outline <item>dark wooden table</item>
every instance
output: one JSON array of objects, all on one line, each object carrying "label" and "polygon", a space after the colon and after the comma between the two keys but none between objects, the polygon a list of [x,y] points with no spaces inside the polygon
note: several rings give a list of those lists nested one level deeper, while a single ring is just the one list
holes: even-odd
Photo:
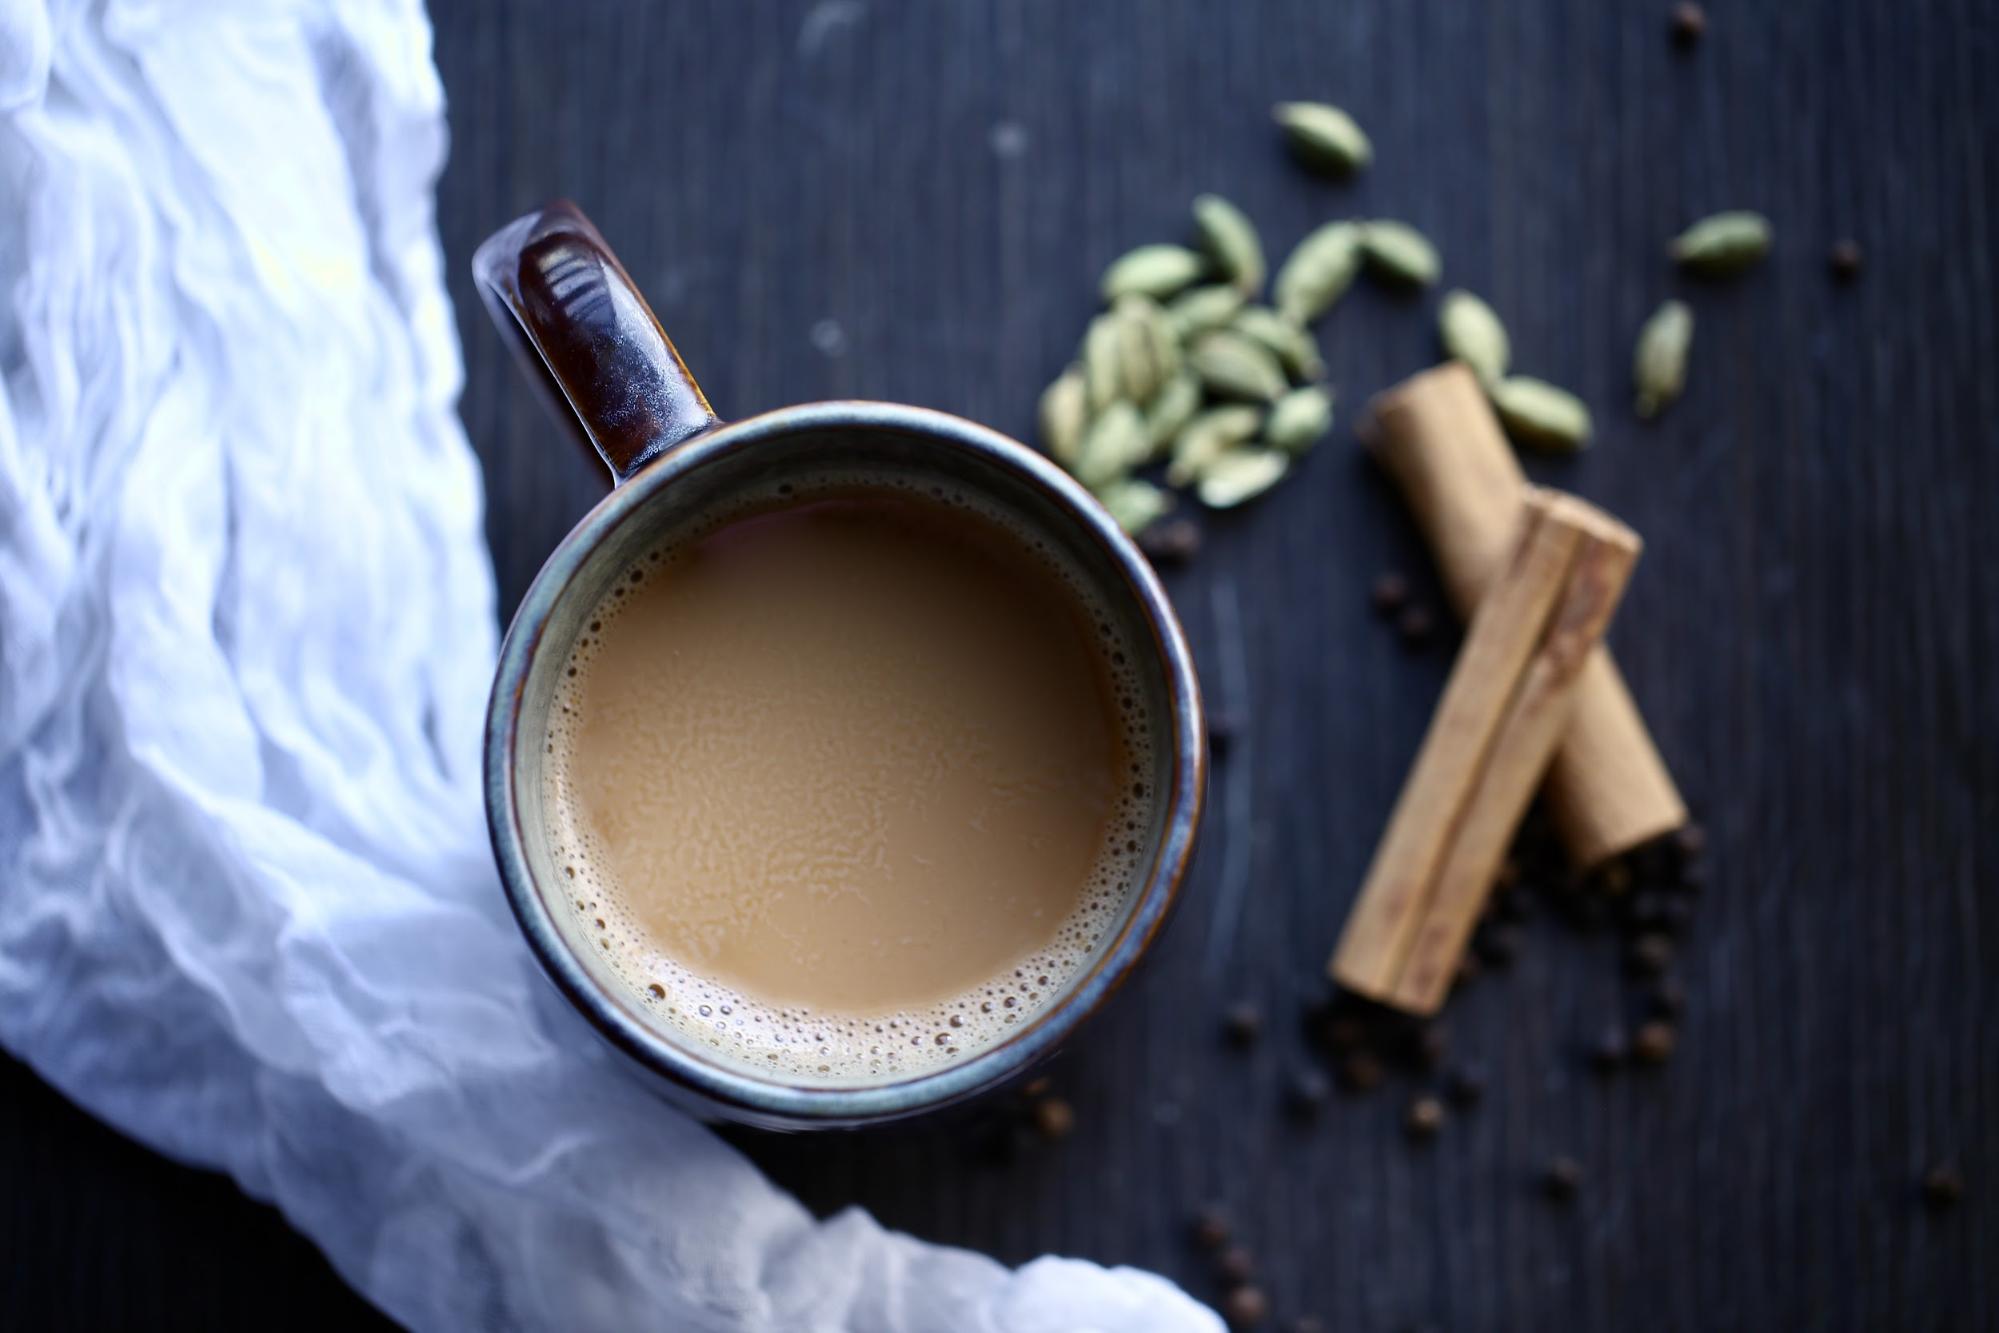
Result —
[{"label": "dark wooden table", "polygon": [[[1434,597],[1426,552],[1350,438],[1365,395],[1434,360],[1433,304],[1360,291],[1321,330],[1345,420],[1295,479],[1249,513],[1212,524],[1199,562],[1170,581],[1214,697],[1242,718],[1183,912],[1144,976],[1054,1070],[1078,1130],[1001,1168],[973,1159],[962,1124],[863,1138],[734,1136],[774,1177],[823,1212],[858,1202],[889,1224],[1019,1261],[1049,1250],[1162,1269],[1206,1299],[1220,1294],[1184,1232],[1196,1202],[1227,1201],[1281,1314],[1318,1313],[1334,1328],[1999,1328],[1999,987],[1999,705],[1999,27],[1980,1],[1716,4],[1706,41],[1684,52],[1668,41],[1664,4],[1195,3],[550,5],[452,2],[435,15],[455,145],[439,208],[468,371],[463,416],[487,469],[490,535],[505,609],[603,482],[540,418],[470,294],[466,260],[486,231],[551,194],[571,194],[597,217],[724,415],[833,395],[909,400],[1027,433],[1035,394],[1071,354],[1103,263],[1132,243],[1183,236],[1188,199],[1209,188],[1242,202],[1276,251],[1331,215],[1398,215],[1439,241],[1448,278],[1487,295],[1510,322],[1519,367],[1577,388],[1597,408],[1601,440],[1586,457],[1531,468],[1632,521],[1650,543],[1613,640],[1664,751],[1711,832],[1711,880],[1678,967],[1691,999],[1678,1058],[1658,1074],[1592,1077],[1577,1048],[1625,1009],[1615,942],[1535,919],[1516,968],[1471,987],[1447,1013],[1453,1049],[1489,1069],[1488,1098],[1418,1149],[1398,1129],[1409,1082],[1297,1124],[1281,1112],[1284,1075],[1307,1058],[1291,1018],[1325,959],[1449,663],[1444,647],[1408,656],[1367,612],[1369,578],[1398,567]],[[221,1182],[148,1159],[11,1067],[0,1085],[0,1308],[30,1312],[13,1325],[264,1324],[305,1309],[344,1324],[363,1316],[303,1244]],[[1344,103],[1374,135],[1376,167],[1345,187],[1312,180],[1286,163],[1266,117],[1272,100],[1320,95]],[[1736,284],[1688,287],[1660,255],[1679,224],[1719,207],[1759,207],[1776,222],[1773,260]],[[1689,396],[1654,428],[1628,411],[1630,336],[1656,301],[1678,292],[1698,310]],[[1217,1041],[1218,1010],[1241,996],[1273,1015],[1266,1040],[1244,1055]],[[1535,1178],[1552,1153],[1575,1155],[1589,1176],[1573,1207],[1551,1207]],[[1970,1192],[1953,1213],[1927,1212],[1916,1181],[1936,1161],[1955,1162]],[[1867,248],[1860,280],[1834,284],[1825,252],[1847,234]]]}]

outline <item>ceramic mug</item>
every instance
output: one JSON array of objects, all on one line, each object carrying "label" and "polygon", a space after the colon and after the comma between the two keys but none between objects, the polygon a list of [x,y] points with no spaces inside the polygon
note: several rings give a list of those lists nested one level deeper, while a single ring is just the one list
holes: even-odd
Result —
[{"label": "ceramic mug", "polygon": [[[726,424],[716,416],[639,292],[595,228],[573,205],[561,200],[502,229],[482,244],[473,261],[477,285],[489,311],[555,414],[603,457],[615,485],[555,549],[528,591],[503,643],[484,735],[484,789],[493,845],[508,900],[542,969],[603,1036],[676,1101],[702,1115],[776,1128],[851,1126],[895,1119],[954,1103],[1012,1079],[1058,1047],[1131,971],[1168,917],[1191,852],[1206,785],[1205,731],[1195,672],[1181,629],[1149,564],[1089,494],[1039,455],[1000,434],[938,411],[854,400],[794,406]],[[1137,642],[1154,650],[1139,672],[1149,720],[1166,744],[1155,746],[1153,788],[1162,793],[1136,882],[1120,918],[1065,990],[1028,1025],[948,1068],[864,1084],[818,1085],[750,1073],[654,1018],[614,977],[561,902],[564,889],[548,850],[539,799],[547,718],[557,677],[583,622],[610,585],[662,532],[788,473],[848,466],[945,480],[998,504],[1072,555]]]}]

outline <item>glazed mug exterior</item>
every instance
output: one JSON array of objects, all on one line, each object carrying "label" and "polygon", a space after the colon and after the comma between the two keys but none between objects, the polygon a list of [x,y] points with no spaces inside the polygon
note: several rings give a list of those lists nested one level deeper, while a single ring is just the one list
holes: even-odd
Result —
[{"label": "glazed mug exterior", "polygon": [[[629,277],[596,230],[573,205],[560,200],[499,230],[477,252],[473,268],[482,299],[554,414],[605,460],[615,486],[558,545],[526,594],[503,643],[485,730],[484,781],[490,832],[505,894],[540,967],[597,1031],[671,1099],[700,1115],[778,1129],[854,1126],[894,1120],[955,1103],[1014,1079],[1058,1047],[1130,973],[1170,915],[1191,854],[1204,796],[1207,754],[1198,682],[1182,631],[1149,564],[1089,494],[1041,456],[998,433],[945,413],[895,404],[848,401],[790,407],[726,424],[718,419]],[[1031,1023],[948,1068],[860,1085],[822,1085],[752,1074],[657,1021],[613,977],[559,903],[565,893],[545,846],[540,798],[541,763],[555,676],[598,599],[660,533],[793,475],[857,468],[966,489],[1025,518],[1083,565],[1107,605],[1153,653],[1140,672],[1155,733],[1153,788],[1160,793],[1140,882],[1096,955]]]}]

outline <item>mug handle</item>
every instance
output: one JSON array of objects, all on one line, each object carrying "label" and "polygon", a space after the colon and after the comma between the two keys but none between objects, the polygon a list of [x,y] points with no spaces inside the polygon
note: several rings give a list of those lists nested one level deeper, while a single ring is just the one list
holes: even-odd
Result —
[{"label": "mug handle", "polygon": [[474,275],[485,306],[550,411],[602,457],[618,484],[659,455],[720,422],[637,288],[593,224],[569,200],[556,200],[498,230],[479,247],[473,259]]}]

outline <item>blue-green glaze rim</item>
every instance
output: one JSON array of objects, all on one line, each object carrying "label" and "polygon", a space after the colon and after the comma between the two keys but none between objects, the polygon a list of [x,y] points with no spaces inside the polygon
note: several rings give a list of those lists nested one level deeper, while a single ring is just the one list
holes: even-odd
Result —
[{"label": "blue-green glaze rim", "polygon": [[[748,1124],[795,1129],[885,1122],[957,1103],[1013,1078],[1056,1050],[1129,975],[1169,917],[1188,867],[1205,798],[1207,748],[1197,674],[1182,629],[1150,564],[1089,494],[1046,459],[1000,433],[938,410],[866,401],[832,401],[779,409],[711,429],[661,453],[605,496],[558,545],[531,585],[502,644],[485,730],[483,779],[490,833],[507,900],[542,970],[612,1046],[666,1083],[666,1090],[692,1108]],[[1112,942],[1066,996],[1018,1032],[960,1064],[878,1086],[804,1087],[749,1076],[668,1039],[592,979],[564,942],[529,868],[513,777],[522,699],[549,617],[595,548],[680,477],[765,441],[797,433],[854,430],[908,433],[1012,471],[1065,511],[1111,560],[1149,628],[1164,671],[1174,746],[1172,776],[1156,860]]]}]

